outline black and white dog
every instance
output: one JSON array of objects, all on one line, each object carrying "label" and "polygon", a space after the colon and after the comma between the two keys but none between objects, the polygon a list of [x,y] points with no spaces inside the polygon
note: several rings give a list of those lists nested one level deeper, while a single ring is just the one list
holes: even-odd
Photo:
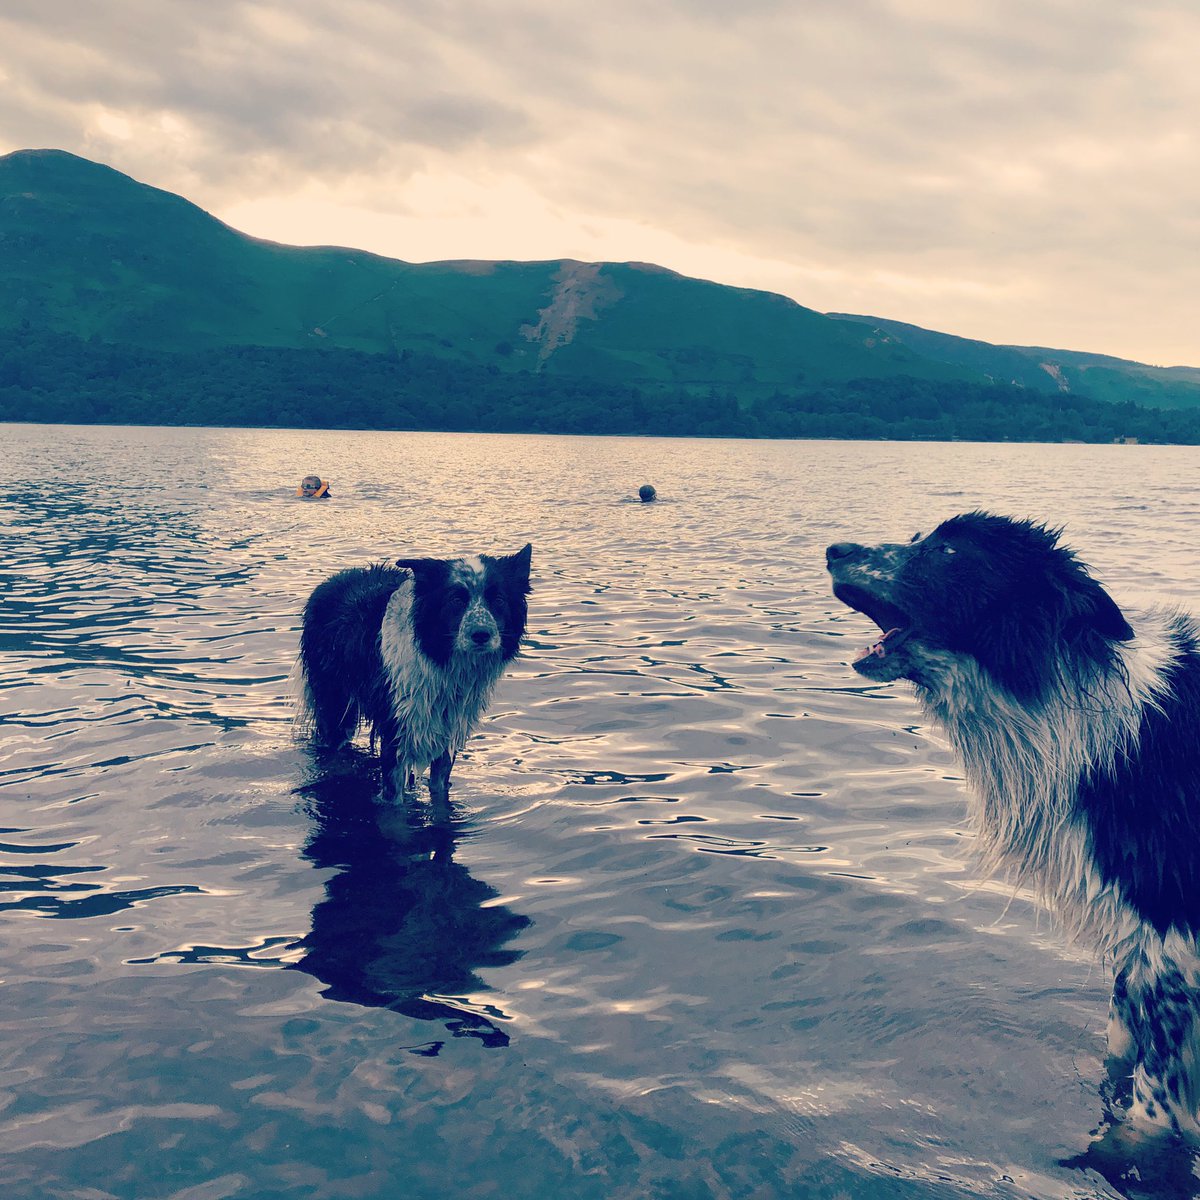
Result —
[{"label": "black and white dog", "polygon": [[1132,1118],[1200,1133],[1200,624],[1168,609],[1126,616],[1050,528],[975,511],[956,517],[909,544],[834,544],[825,553],[836,597],[878,624],[884,635],[854,661],[855,670],[870,680],[910,679],[927,713],[944,727],[964,765],[984,857],[989,867],[1009,866],[1020,880],[1034,884],[1072,932],[1090,937],[1114,958],[1115,980],[1108,1030],[1109,1052],[1132,1066]]},{"label": "black and white dog", "polygon": [[380,744],[386,785],[398,796],[413,785],[416,773],[430,767],[430,795],[445,798],[453,762],[482,714],[503,671],[519,651],[525,633],[532,547],[528,545],[513,555],[444,560],[417,558],[341,571],[318,585],[305,605],[300,646],[305,705],[315,743],[333,749],[348,742],[364,719]]}]

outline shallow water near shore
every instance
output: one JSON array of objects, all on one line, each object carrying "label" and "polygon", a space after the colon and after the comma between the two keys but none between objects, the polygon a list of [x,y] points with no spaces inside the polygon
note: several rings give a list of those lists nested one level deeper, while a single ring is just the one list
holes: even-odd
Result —
[{"label": "shallow water near shore", "polygon": [[[831,540],[897,540],[975,506],[1067,526],[1067,540],[1121,602],[1170,601],[1199,608],[1200,451],[1191,448],[612,439],[338,432],[5,426],[0,611],[0,1158],[6,1198],[595,1197],[1110,1197],[1146,1163],[1079,1161],[1102,1118],[1108,969],[1062,939],[1028,897],[973,871],[959,768],[903,685],[867,686],[847,665],[874,631],[831,597],[822,557]],[[334,569],[402,554],[508,552],[535,545],[528,644],[454,771],[451,813],[378,803],[378,766],[365,749],[316,765],[293,737],[290,681],[300,610],[310,589]],[[312,470],[332,480],[332,501],[296,501],[295,483]],[[1183,1195],[1192,1160],[1174,1147],[1161,1169]],[[631,502],[643,482],[657,486],[659,503]]]}]

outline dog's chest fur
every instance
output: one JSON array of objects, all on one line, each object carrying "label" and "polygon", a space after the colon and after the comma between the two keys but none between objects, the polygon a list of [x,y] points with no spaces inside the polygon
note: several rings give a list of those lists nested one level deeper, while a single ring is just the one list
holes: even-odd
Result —
[{"label": "dog's chest fur", "polygon": [[948,655],[937,671],[939,689],[920,693],[927,711],[947,731],[966,769],[975,827],[979,830],[983,859],[989,868],[1015,867],[1020,882],[1031,883],[1058,912],[1071,932],[1095,938],[1104,949],[1122,958],[1148,934],[1146,906],[1134,904],[1138,870],[1159,880],[1165,863],[1133,843],[1122,847],[1121,870],[1108,869],[1099,851],[1113,840],[1113,807],[1160,804],[1154,786],[1139,786],[1137,771],[1155,766],[1141,763],[1140,733],[1147,715],[1171,703],[1168,670],[1178,652],[1174,614],[1156,611],[1134,619],[1136,638],[1119,647],[1119,669],[1095,672],[1079,689],[1079,679],[1063,669],[1041,704],[1031,709],[994,688],[971,659]]},{"label": "dog's chest fur", "polygon": [[419,650],[413,628],[414,582],[409,578],[390,596],[380,630],[380,650],[383,667],[391,689],[398,739],[398,757],[415,770],[425,767],[442,753],[458,754],[486,707],[505,666],[499,655],[484,656],[454,651],[445,665],[434,663]]}]

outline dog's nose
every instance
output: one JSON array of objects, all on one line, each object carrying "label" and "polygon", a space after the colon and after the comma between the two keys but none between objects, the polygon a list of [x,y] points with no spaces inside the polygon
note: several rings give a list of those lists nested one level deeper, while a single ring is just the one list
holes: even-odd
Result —
[{"label": "dog's nose", "polygon": [[850,556],[863,548],[857,543],[834,543],[827,548],[826,553],[827,564],[831,564],[836,561]]},{"label": "dog's nose", "polygon": [[478,645],[483,645],[491,641],[492,635],[491,631],[485,628],[477,628],[472,631],[471,636],[472,640]]}]

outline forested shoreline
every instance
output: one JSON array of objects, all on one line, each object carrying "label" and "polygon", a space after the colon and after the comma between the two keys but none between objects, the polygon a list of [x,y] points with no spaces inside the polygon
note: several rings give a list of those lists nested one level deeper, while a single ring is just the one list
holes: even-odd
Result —
[{"label": "forested shoreline", "polygon": [[1200,444],[1200,413],[1099,402],[1072,394],[1048,395],[1009,385],[927,381],[904,377],[859,380],[816,386],[614,384],[566,374],[504,371],[411,352],[388,356],[341,349],[293,350],[241,345],[177,354],[35,330],[0,330],[0,421],[95,424],[144,424],[687,436],[1106,442],[1134,437],[1141,442]]}]

